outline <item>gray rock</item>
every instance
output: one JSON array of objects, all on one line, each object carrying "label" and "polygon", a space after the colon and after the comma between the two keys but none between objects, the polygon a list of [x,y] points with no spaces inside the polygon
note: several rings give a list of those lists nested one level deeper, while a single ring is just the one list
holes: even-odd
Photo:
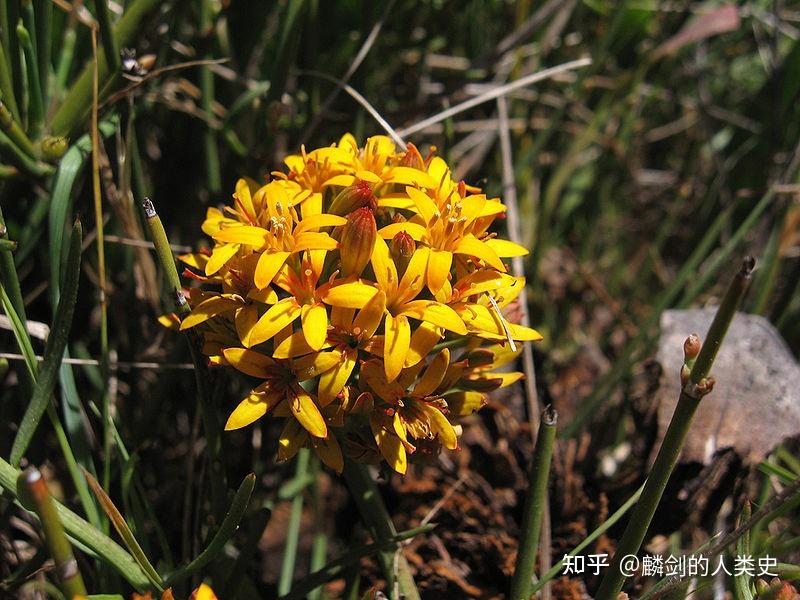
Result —
[{"label": "gray rock", "polygon": [[[702,399],[682,452],[681,461],[708,464],[715,453],[726,448],[733,448],[746,464],[754,464],[764,459],[768,453],[788,438],[800,435],[800,367],[782,338],[772,325],[762,317],[737,312],[710,373],[717,380],[713,391]],[[703,339],[716,311],[711,309],[668,310],[661,316],[661,331],[657,359],[663,368],[662,380],[657,394],[659,435],[662,440],[672,416],[680,393],[679,373],[683,360],[683,342],[690,333],[697,333]]]}]

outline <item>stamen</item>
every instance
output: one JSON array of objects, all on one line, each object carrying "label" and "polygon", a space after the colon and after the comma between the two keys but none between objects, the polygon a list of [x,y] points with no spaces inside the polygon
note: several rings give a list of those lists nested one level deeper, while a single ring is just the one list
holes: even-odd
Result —
[{"label": "stamen", "polygon": [[516,351],[517,349],[516,345],[511,335],[510,330],[506,321],[503,315],[498,304],[493,297],[487,294],[487,298],[488,298],[491,304],[499,319],[510,347],[512,351]]}]

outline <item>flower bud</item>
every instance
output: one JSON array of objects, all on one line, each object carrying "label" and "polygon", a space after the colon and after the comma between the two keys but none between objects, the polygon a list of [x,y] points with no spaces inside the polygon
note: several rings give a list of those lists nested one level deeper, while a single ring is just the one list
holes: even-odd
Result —
[{"label": "flower bud", "polygon": [[345,276],[354,274],[359,276],[370,260],[377,237],[377,227],[374,215],[371,209],[367,207],[362,207],[350,213],[347,217],[348,222],[343,226],[340,245],[340,250],[342,273]]},{"label": "flower bud", "polygon": [[696,333],[691,333],[686,339],[684,343],[684,361],[695,359],[699,354],[701,347],[701,341],[699,337]]},{"label": "flower bud", "polygon": [[425,162],[418,149],[413,143],[409,142],[406,145],[407,149],[400,162],[401,165],[418,169],[424,171],[426,170]]},{"label": "flower bud", "polygon": [[408,233],[400,231],[396,234],[391,241],[390,250],[391,255],[397,269],[399,278],[403,277],[416,249],[416,245],[412,237]]},{"label": "flower bud", "polygon": [[353,184],[344,189],[337,195],[333,198],[328,213],[342,216],[346,215],[362,207],[367,207],[373,210],[377,207],[377,202],[371,187],[368,182],[359,180]]}]

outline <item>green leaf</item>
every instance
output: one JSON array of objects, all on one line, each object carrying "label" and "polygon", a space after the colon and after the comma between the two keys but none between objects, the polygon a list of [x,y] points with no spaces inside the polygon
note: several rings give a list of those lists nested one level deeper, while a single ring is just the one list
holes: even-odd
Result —
[{"label": "green leaf", "polygon": [[84,475],[104,511],[123,540],[129,551],[150,581],[155,587],[163,589],[163,581],[148,559],[124,518],[112,501],[97,481],[88,471],[84,470]]},{"label": "green leaf", "polygon": [[245,477],[234,497],[230,507],[220,527],[207,547],[189,564],[178,569],[169,576],[166,583],[169,587],[197,571],[216,558],[222,553],[224,547],[237,530],[246,508],[255,485],[256,475],[252,473]]},{"label": "green leaf", "polygon": [[[54,501],[60,519],[70,539],[80,547],[114,567],[134,588],[140,592],[151,588],[151,583],[135,560],[119,545],[88,522],[58,502]],[[0,488],[12,494],[15,498],[19,499],[19,494],[17,488],[17,478],[20,472],[0,457]]]},{"label": "green leaf", "polygon": [[390,537],[379,543],[372,543],[355,547],[339,558],[329,563],[321,569],[310,574],[300,581],[295,583],[293,589],[288,594],[281,596],[279,600],[300,600],[313,590],[331,580],[341,576],[348,567],[358,564],[362,558],[370,556],[380,551],[390,550],[396,547],[399,542],[409,539],[432,530],[436,525],[429,524],[427,525],[404,531]]},{"label": "green leaf", "polygon": [[59,300],[50,334],[45,349],[44,358],[31,399],[12,446],[11,461],[12,465],[18,465],[30,442],[52,395],[67,342],[76,303],[80,268],[82,233],[80,222],[76,221],[73,230],[65,271],[63,292]]}]

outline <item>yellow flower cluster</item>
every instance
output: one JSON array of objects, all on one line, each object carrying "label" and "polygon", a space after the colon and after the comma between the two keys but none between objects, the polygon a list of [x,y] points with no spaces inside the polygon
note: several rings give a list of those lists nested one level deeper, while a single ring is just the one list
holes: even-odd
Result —
[{"label": "yellow flower cluster", "polygon": [[216,242],[212,250],[180,257],[190,268],[184,273],[208,286],[192,288],[188,298],[193,311],[180,324],[181,329],[197,328],[212,363],[229,365],[261,381],[234,410],[225,425],[228,430],[247,426],[268,413],[288,418],[279,440],[278,459],[291,458],[303,445],[312,447],[324,463],[341,473],[344,451],[356,460],[384,460],[398,473],[405,473],[409,454],[457,448],[461,430],[456,421],[486,404],[486,393],[520,379],[521,373],[493,371],[514,359],[518,352],[515,342],[541,339],[535,330],[508,322],[501,310],[515,299],[523,287],[525,279],[509,275],[502,259],[527,254],[527,249],[497,237],[489,228],[506,209],[498,199],[488,199],[479,189],[454,180],[445,161],[435,155],[424,158],[412,144],[400,152],[387,136],[370,137],[362,149],[348,133],[337,144],[286,158],[288,173],[276,172],[265,186],[248,179],[238,181],[231,206],[209,209],[202,230]]}]

